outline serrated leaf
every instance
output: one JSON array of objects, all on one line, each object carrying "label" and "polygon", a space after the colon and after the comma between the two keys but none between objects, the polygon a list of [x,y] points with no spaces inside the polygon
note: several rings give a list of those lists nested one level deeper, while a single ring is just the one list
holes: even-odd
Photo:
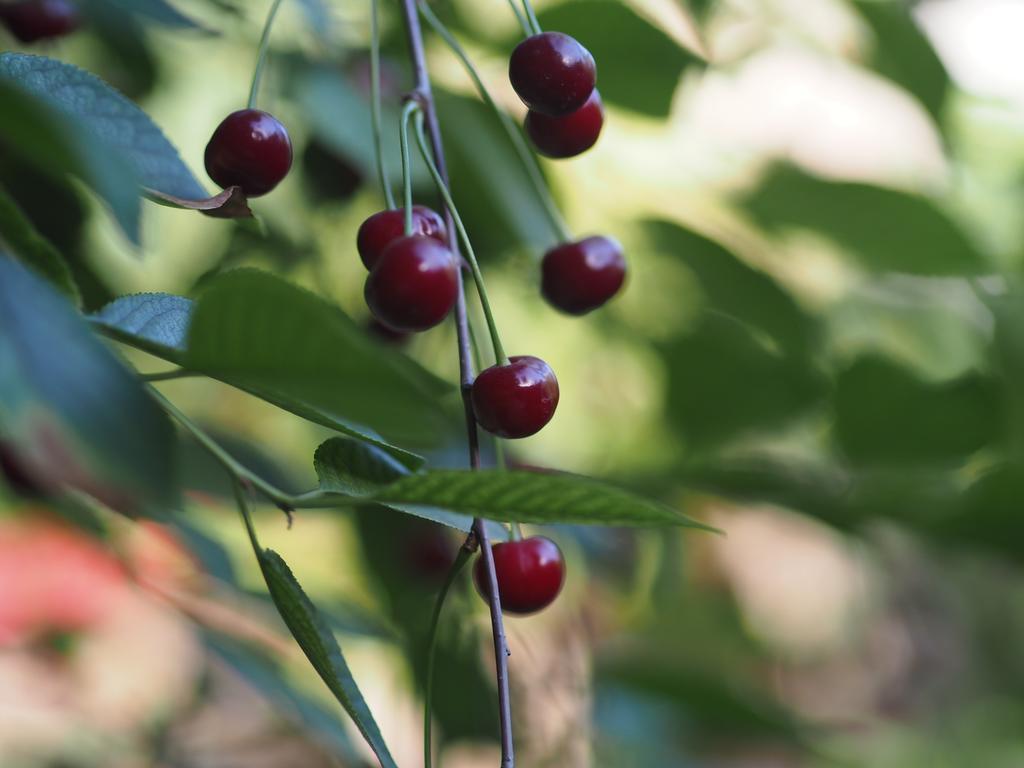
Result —
[{"label": "serrated leaf", "polygon": [[658,502],[646,499],[619,488],[580,476],[558,473],[490,470],[435,470],[420,474],[411,475],[381,488],[372,494],[371,500],[385,504],[428,505],[471,516],[500,521],[542,524],[591,524],[615,526],[653,526],[670,525],[700,528],[707,527]]},{"label": "serrated leaf", "polygon": [[769,275],[748,265],[721,244],[672,222],[664,221],[650,221],[645,224],[644,231],[653,246],[681,261],[695,273],[705,298],[707,309],[723,312],[767,334],[780,346],[791,352],[803,354],[813,347],[818,333],[813,320],[800,308],[792,297]]},{"label": "serrated leaf", "polygon": [[40,234],[3,187],[0,187],[0,245],[5,245],[10,253],[17,256],[62,292],[72,302],[77,306],[81,304],[81,297],[68,265],[55,246]]},{"label": "serrated leaf", "polygon": [[265,549],[259,555],[259,563],[271,596],[287,626],[318,674],[350,716],[384,768],[397,768],[384,742],[377,725],[351,673],[334,636],[298,583],[285,561],[273,550]]},{"label": "serrated leaf", "polygon": [[80,490],[129,515],[167,511],[178,505],[174,455],[174,433],[166,416],[155,404],[138,381],[91,332],[83,320],[59,294],[17,262],[0,253],[0,433],[44,484]]},{"label": "serrated leaf", "polygon": [[142,186],[183,199],[202,200],[208,196],[163,133],[139,107],[95,76],[75,66],[41,56],[16,53],[0,53],[0,76],[16,81],[20,87],[48,103],[74,122],[77,130],[85,130],[123,156],[134,168]]},{"label": "serrated leaf", "polygon": [[692,66],[704,66],[700,59],[626,5],[615,0],[570,0],[546,8],[539,13],[539,21],[544,29],[559,30],[575,37],[593,54],[597,64],[597,85],[605,102],[657,117],[668,117],[677,85],[684,70]]},{"label": "serrated leaf", "polygon": [[841,372],[837,380],[835,400],[836,434],[840,447],[853,463],[874,465],[895,464],[926,464],[930,462],[955,462],[996,441],[1004,419],[995,382],[980,373],[967,374],[951,381],[935,383],[923,381],[902,366],[882,356],[872,355],[859,358]]},{"label": "serrated leaf", "polygon": [[792,167],[779,166],[773,169],[744,203],[761,226],[772,231],[801,228],[817,232],[841,245],[866,268],[871,270],[935,276],[976,274],[990,269],[984,256],[971,243],[957,224],[932,200],[905,192],[859,183],[830,181],[808,175]]},{"label": "serrated leaf", "polygon": [[223,381],[307,419],[384,448],[407,467],[416,468],[422,459],[381,439],[377,431],[422,443],[441,440],[446,426],[438,401],[453,390],[399,353],[376,344],[338,308],[309,293],[268,274],[250,270],[237,270],[212,278],[197,301],[154,294],[122,298],[105,307],[93,319],[109,336],[190,369]]},{"label": "serrated leaf", "polygon": [[[112,148],[89,132],[77,130],[76,126],[47,102],[23,89],[17,82],[0,75],[0,114],[17,115],[17,119],[0,119],[0,138],[8,148],[45,173],[60,179],[69,174],[78,178],[101,198],[130,240],[137,244],[139,240],[140,216],[139,179],[131,165]],[[14,54],[0,54],[1,58]]]}]

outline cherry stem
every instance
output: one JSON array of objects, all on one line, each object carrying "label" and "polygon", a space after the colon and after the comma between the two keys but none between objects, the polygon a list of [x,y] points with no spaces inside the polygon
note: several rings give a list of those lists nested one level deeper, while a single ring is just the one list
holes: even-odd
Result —
[{"label": "cherry stem", "polygon": [[461,62],[468,75],[473,82],[480,96],[496,114],[526,171],[546,214],[555,236],[561,241],[572,241],[573,237],[559,211],[534,155],[520,131],[506,111],[499,107],[484,83],[482,78],[463,47],[423,0],[418,3],[419,9],[425,20],[444,41]]},{"label": "cherry stem", "polygon": [[[488,597],[497,680],[501,749],[501,768],[514,768],[514,752],[508,666],[509,649],[505,633],[494,563],[485,522],[479,517],[473,519],[472,528],[483,551],[484,565],[489,590]],[[422,34],[416,9],[416,0],[401,0],[416,88],[421,102],[437,169],[443,181],[448,182],[443,147],[426,64]],[[455,319],[459,358],[460,380],[467,431],[469,462],[472,469],[478,469],[480,465],[478,430],[472,405],[471,394],[474,377],[465,297],[461,270],[459,270],[459,287],[455,310]],[[445,218],[450,233],[453,225],[452,210],[445,205]],[[460,253],[457,239],[450,239],[449,245],[456,256]]]},{"label": "cherry stem", "polygon": [[509,6],[516,17],[526,36],[530,36],[532,32],[531,28],[527,19],[523,14],[518,5],[516,0],[508,0]]},{"label": "cherry stem", "polygon": [[491,308],[482,274],[466,230],[452,198],[449,190],[432,159],[424,132],[422,111],[416,110],[416,135],[421,153],[446,207],[450,211],[475,282],[491,338],[496,365],[508,365],[508,359],[503,348]]},{"label": "cherry stem", "polygon": [[273,23],[282,0],[273,0],[261,34],[256,62],[247,105],[249,109],[255,109],[259,88],[268,51],[270,34]]},{"label": "cherry stem", "polygon": [[531,29],[533,34],[541,34],[543,30],[540,25],[537,17],[532,6],[531,0],[522,0],[523,7]]},{"label": "cherry stem", "polygon": [[419,113],[420,105],[414,100],[410,100],[405,103],[401,115],[400,138],[403,178],[404,212],[404,234],[410,237],[413,233],[412,186],[412,174],[408,135],[410,119],[414,113]]},{"label": "cherry stem", "polygon": [[370,52],[371,74],[371,116],[376,164],[380,183],[388,209],[396,208],[395,198],[387,174],[383,150],[382,131],[381,79],[380,70],[380,38],[377,0],[371,0],[371,45]]},{"label": "cherry stem", "polygon": [[524,537],[521,526],[519,522],[511,522],[511,536],[513,541],[521,541]]},{"label": "cherry stem", "polygon": [[432,615],[428,638],[427,665],[424,692],[424,768],[432,768],[432,701],[436,647],[441,613],[451,587],[476,547],[475,535],[471,530],[466,540],[460,548],[456,558],[437,597]]}]

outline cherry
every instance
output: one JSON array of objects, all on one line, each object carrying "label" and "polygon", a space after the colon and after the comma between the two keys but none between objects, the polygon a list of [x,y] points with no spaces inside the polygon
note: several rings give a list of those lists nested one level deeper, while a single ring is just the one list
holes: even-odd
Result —
[{"label": "cherry", "polygon": [[249,198],[267,194],[287,175],[292,163],[292,145],[286,129],[277,119],[268,113],[253,109],[243,109],[229,114],[215,130],[205,150],[205,165],[208,175],[221,187],[239,186]]},{"label": "cherry", "polygon": [[565,243],[554,247],[545,254],[542,263],[541,291],[546,300],[557,309],[572,315],[583,315],[601,306],[614,296],[624,282],[626,267],[621,245],[611,237],[593,236],[575,242]]},{"label": "cherry", "polygon": [[[498,543],[492,546],[492,550],[502,611],[522,615],[538,612],[552,603],[561,591],[565,577],[565,565],[563,556],[557,544],[548,538],[538,536],[520,540]],[[474,567],[474,581],[481,596],[487,599],[490,593],[487,573],[483,557],[478,557]]]},{"label": "cherry", "polygon": [[364,292],[365,299],[374,316],[383,324],[397,331],[423,331],[440,323],[454,307],[458,290],[458,267],[455,257],[447,247],[433,238],[422,235],[413,235],[395,240],[377,260],[366,281]]},{"label": "cherry", "polygon": [[524,39],[515,49],[510,57],[509,74],[514,90],[530,109],[553,116],[566,115],[582,107],[590,96],[596,81],[595,61],[589,51],[573,38],[560,32],[543,32]]},{"label": "cherry", "polygon": [[21,0],[20,2],[0,3],[0,19],[14,37],[24,43],[28,43],[68,35],[77,29],[81,22],[81,17],[75,5],[67,0]]},{"label": "cherry", "polygon": [[537,150],[542,154],[552,158],[567,158],[576,156],[591,148],[596,142],[602,129],[604,117],[603,106],[598,92],[596,88],[582,107],[564,116],[550,116],[530,109],[525,117],[524,128]]},{"label": "cherry", "polygon": [[[357,234],[357,247],[360,257],[367,269],[371,269],[384,251],[392,242],[404,236],[404,208],[380,211],[366,219],[361,225]],[[413,226],[413,234],[430,237],[443,244],[447,244],[447,233],[443,218],[435,211],[423,205],[414,205],[412,210]]]},{"label": "cherry", "polygon": [[493,366],[482,371],[477,377],[472,387],[471,398],[477,421],[488,432],[504,438],[522,438],[535,434],[549,422],[555,411],[559,397],[558,383],[554,373],[547,363],[533,356],[513,356],[507,364]]}]

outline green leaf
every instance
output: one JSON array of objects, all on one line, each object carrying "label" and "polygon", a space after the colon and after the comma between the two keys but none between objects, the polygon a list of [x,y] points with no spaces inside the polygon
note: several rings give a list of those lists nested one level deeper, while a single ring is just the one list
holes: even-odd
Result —
[{"label": "green leaf", "polygon": [[854,0],[854,5],[871,29],[876,39],[870,62],[875,70],[902,86],[916,97],[937,123],[941,124],[947,97],[950,90],[950,78],[941,60],[913,17],[909,6],[901,2],[886,2],[878,0]]},{"label": "green leaf", "polygon": [[[407,467],[376,446],[345,438],[331,438],[317,448],[314,458],[314,468],[318,477],[320,489],[327,493],[358,497],[371,497],[381,487],[408,475],[418,467]],[[388,504],[388,508],[448,526],[467,533],[472,526],[473,517],[435,507]],[[494,540],[505,540],[508,536],[508,529],[496,524],[488,524],[488,530]]]},{"label": "green leaf", "polygon": [[814,322],[797,304],[792,297],[769,275],[748,265],[719,243],[669,221],[650,221],[645,224],[645,232],[654,247],[679,259],[695,273],[704,294],[707,309],[719,311],[735,318],[770,336],[781,347],[795,353],[804,353],[814,345],[818,334]]},{"label": "green leaf", "polygon": [[272,598],[287,626],[316,671],[350,716],[384,768],[397,768],[384,742],[377,725],[351,673],[334,636],[298,583],[285,561],[274,551],[266,549],[259,553],[259,563]]},{"label": "green leaf", "polygon": [[[0,142],[42,171],[60,180],[69,174],[78,178],[101,198],[128,237],[137,244],[139,240],[140,215],[139,180],[131,165],[111,147],[90,132],[78,130],[76,125],[42,99],[24,90],[19,84],[0,74],[0,113],[19,116],[17,120],[0,120]],[[1,59],[15,54],[0,54]]]},{"label": "green leaf", "polygon": [[674,93],[683,71],[692,66],[704,66],[699,58],[684,49],[665,33],[645,20],[627,5],[615,0],[571,0],[544,9],[538,16],[542,28],[563,31],[579,40],[593,55],[597,63],[597,86],[605,102],[657,117],[668,117]]},{"label": "green leaf", "polygon": [[864,465],[907,464],[925,464],[931,462],[957,462],[996,440],[1003,420],[995,381],[975,372],[941,384],[925,382],[893,361],[881,356],[864,356],[856,360],[838,376],[835,398],[836,437],[841,448],[851,461]]},{"label": "green leaf", "polygon": [[369,500],[386,504],[427,505],[471,516],[506,522],[519,522],[541,524],[591,524],[615,526],[654,526],[671,525],[710,529],[667,506],[595,480],[571,474],[490,470],[434,470],[421,474],[410,475],[373,492]]},{"label": "green leaf", "polygon": [[81,490],[128,515],[165,512],[178,505],[174,458],[174,433],[166,416],[148,396],[138,381],[93,334],[64,298],[20,264],[0,254],[0,432],[44,483]]},{"label": "green leaf", "polygon": [[76,130],[85,130],[127,159],[135,170],[142,186],[179,198],[198,200],[208,196],[163,133],[139,107],[97,77],[72,65],[40,56],[16,53],[0,54],[0,76],[15,80],[20,87],[49,103],[75,124]]},{"label": "green leaf", "polygon": [[[502,252],[515,245],[539,251],[552,247],[560,237],[552,226],[524,167],[499,119],[484,102],[438,89],[435,94],[439,112],[444,118],[441,124],[452,183],[452,192],[475,248],[481,257]],[[487,157],[486,164],[479,160]]]},{"label": "green leaf", "polygon": [[663,356],[668,367],[667,414],[671,426],[680,432],[691,449],[699,450],[709,449],[744,435],[780,426],[800,415],[822,400],[827,384],[809,360],[791,357],[759,339],[748,326],[728,316],[710,313],[703,316],[698,326],[663,348]]},{"label": "green leaf", "polygon": [[810,176],[794,168],[780,166],[773,169],[745,201],[745,205],[762,227],[775,232],[792,228],[808,229],[831,239],[843,247],[867,269],[923,275],[960,275],[984,272],[989,269],[986,259],[969,241],[957,224],[930,199],[904,192],[858,183],[828,181]]},{"label": "green leaf", "polygon": [[69,267],[55,246],[40,234],[3,187],[0,187],[0,244],[4,245],[11,254],[19,256],[23,261],[57,288],[76,306],[81,304],[81,297]]},{"label": "green leaf", "polygon": [[419,466],[421,459],[382,440],[375,432],[421,444],[439,442],[447,432],[442,399],[454,390],[396,351],[382,348],[335,306],[314,295],[264,272],[237,269],[211,279],[194,304],[179,297],[151,294],[118,299],[93,318],[113,338],[239,388],[302,417],[384,448],[407,467]]}]

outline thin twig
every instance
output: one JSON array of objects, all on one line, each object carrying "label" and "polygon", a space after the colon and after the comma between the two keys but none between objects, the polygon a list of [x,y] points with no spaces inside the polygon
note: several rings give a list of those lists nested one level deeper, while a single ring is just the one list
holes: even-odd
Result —
[{"label": "thin twig", "polygon": [[[489,583],[489,600],[499,696],[499,704],[502,768],[514,768],[514,757],[508,673],[508,649],[505,635],[493,558],[484,521],[477,517],[472,524],[480,544]],[[448,181],[443,148],[426,65],[422,34],[415,0],[402,0],[401,4],[407,35],[415,81],[415,90],[422,106],[433,153],[437,167],[446,185]],[[474,376],[463,280],[460,272],[460,282],[455,312],[461,384],[467,428],[470,465],[473,469],[479,468],[480,461],[478,434],[470,396]],[[445,214],[449,232],[454,232],[454,221],[446,205]],[[449,244],[456,256],[459,252],[457,239],[452,237]]]}]

